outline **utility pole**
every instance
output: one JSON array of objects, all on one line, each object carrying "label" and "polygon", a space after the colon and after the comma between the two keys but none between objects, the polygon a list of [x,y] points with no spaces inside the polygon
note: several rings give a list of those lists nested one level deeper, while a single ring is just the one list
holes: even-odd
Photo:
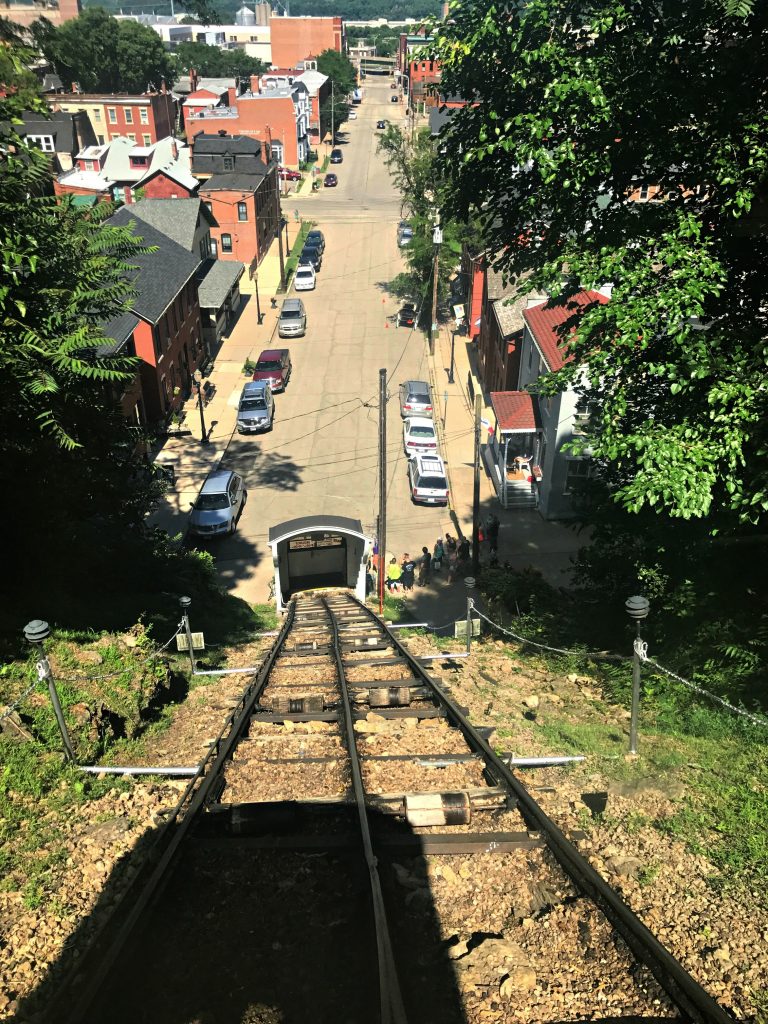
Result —
[{"label": "utility pole", "polygon": [[331,103],[331,148],[335,143],[335,130],[334,107],[334,81],[331,77],[331,86],[332,90]]},{"label": "utility pole", "polygon": [[478,393],[475,397],[474,455],[473,504],[472,553],[473,575],[477,578],[480,568],[479,533],[480,507],[480,445],[481,429],[482,395]]},{"label": "utility pole", "polygon": [[434,355],[435,351],[435,338],[437,331],[437,313],[438,291],[439,259],[439,248],[442,241],[442,232],[439,221],[439,214],[433,232],[434,259],[433,266],[433,285],[431,319],[429,347],[430,355]]},{"label": "utility pole", "polygon": [[379,568],[378,579],[379,601],[379,613],[383,615],[384,592],[386,567],[386,414],[387,388],[387,370],[384,368],[379,370],[379,534],[378,538],[379,550]]},{"label": "utility pole", "polygon": [[286,286],[285,267],[285,261],[283,247],[281,224],[282,217],[279,190],[279,181],[278,164],[273,155],[271,130],[269,126],[266,126],[269,147],[270,159],[274,166],[274,172],[275,185],[274,189],[276,212],[275,210],[276,226],[276,231],[278,239],[279,249],[280,275],[280,287],[283,292]]}]

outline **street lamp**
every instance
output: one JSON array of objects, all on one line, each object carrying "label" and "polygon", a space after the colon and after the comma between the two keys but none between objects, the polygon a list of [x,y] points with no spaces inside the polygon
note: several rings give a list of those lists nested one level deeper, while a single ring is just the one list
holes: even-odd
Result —
[{"label": "street lamp", "polygon": [[649,603],[647,599],[639,594],[628,598],[625,604],[625,609],[630,618],[635,621],[637,631],[634,646],[632,700],[630,726],[630,755],[637,755],[638,735],[638,724],[641,678],[641,660],[640,653],[642,648],[641,631],[641,624],[649,614]]},{"label": "street lamp", "polygon": [[443,239],[443,235],[439,220],[439,210],[433,231],[433,248],[434,252],[433,267],[433,283],[432,310],[430,330],[430,342],[429,346],[430,354],[434,356],[435,348],[435,341],[437,330],[437,312],[438,290],[439,262],[439,250]]},{"label": "street lamp", "polygon": [[48,623],[42,620],[33,620],[24,627],[24,635],[26,640],[38,648],[38,659],[35,665],[39,680],[47,682],[50,696],[60,733],[62,737],[66,760],[75,762],[75,757],[49,663],[43,645],[45,640],[50,634],[50,629]]},{"label": "street lamp", "polygon": [[193,374],[192,378],[197,390],[198,405],[199,409],[201,425],[201,444],[208,444],[207,430],[204,415],[204,407],[202,381],[202,373],[197,369]]}]

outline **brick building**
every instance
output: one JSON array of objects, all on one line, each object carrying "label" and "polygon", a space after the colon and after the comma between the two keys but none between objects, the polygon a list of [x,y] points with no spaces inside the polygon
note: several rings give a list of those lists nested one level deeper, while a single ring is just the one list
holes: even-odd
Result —
[{"label": "brick building", "polygon": [[102,95],[75,93],[58,93],[46,97],[52,110],[73,113],[84,111],[89,118],[97,142],[102,145],[121,136],[139,145],[150,146],[162,139],[173,135],[176,122],[176,102],[169,91],[161,91],[134,96],[125,94]]},{"label": "brick building", "polygon": [[230,136],[248,136],[268,144],[275,158],[281,165],[296,167],[307,158],[310,147],[309,131],[311,116],[311,105],[307,86],[297,82],[291,85],[271,87],[257,87],[235,98],[234,104],[200,111],[187,116],[187,138],[193,141],[201,132],[209,135],[223,132]]},{"label": "brick building", "polygon": [[133,203],[139,190],[146,198],[188,198],[196,194],[199,183],[190,171],[191,149],[173,138],[162,139],[153,146],[138,146],[123,137],[106,144],[86,147],[76,155],[76,165],[71,171],[62,174],[53,182],[56,195],[71,194],[104,200]]},{"label": "brick building", "polygon": [[5,0],[2,11],[3,15],[17,25],[27,27],[42,16],[56,26],[62,25],[65,21],[78,17],[82,10],[80,0]]},{"label": "brick building", "polygon": [[[131,275],[135,292],[130,311],[105,326],[105,333],[114,340],[105,352],[135,354],[141,361],[137,378],[120,399],[124,412],[138,423],[152,424],[166,421],[181,404],[191,388],[191,374],[205,358],[196,273],[200,263],[199,253],[191,253],[146,222],[134,227],[135,234],[157,251],[140,253],[131,257],[131,264],[138,268]],[[131,210],[122,207],[106,222],[125,227],[135,218]]]},{"label": "brick building", "polygon": [[199,136],[194,139],[193,156],[193,171],[203,179],[198,194],[213,215],[216,226],[211,229],[211,254],[226,260],[238,260],[245,264],[250,279],[277,234],[280,219],[279,182],[276,162],[263,159],[268,155],[268,146],[250,137]]},{"label": "brick building", "polygon": [[77,153],[85,147],[95,144],[96,140],[89,120],[84,112],[71,113],[61,112],[53,112],[48,118],[37,112],[24,112],[23,117],[23,124],[17,129],[28,145],[33,145],[49,156],[53,173],[58,174],[74,169]]},{"label": "brick building", "polygon": [[271,17],[270,22],[271,48],[271,65],[280,68],[294,68],[306,58],[319,55],[327,49],[345,53],[346,43],[343,19],[339,17],[305,17]]}]

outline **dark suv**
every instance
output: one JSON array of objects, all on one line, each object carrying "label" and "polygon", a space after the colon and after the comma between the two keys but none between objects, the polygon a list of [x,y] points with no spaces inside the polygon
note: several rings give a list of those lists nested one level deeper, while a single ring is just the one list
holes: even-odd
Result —
[{"label": "dark suv", "polygon": [[299,261],[299,265],[309,263],[317,273],[322,265],[322,251],[316,246],[305,244],[302,250]]},{"label": "dark suv", "polygon": [[330,159],[330,163],[337,164],[343,162],[343,154],[341,149],[335,148],[331,150]]}]

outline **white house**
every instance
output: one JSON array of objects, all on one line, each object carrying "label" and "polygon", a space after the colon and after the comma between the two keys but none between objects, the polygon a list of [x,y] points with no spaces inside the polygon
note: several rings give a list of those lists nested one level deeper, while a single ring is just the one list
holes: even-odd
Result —
[{"label": "white house", "polygon": [[522,310],[524,325],[521,345],[517,391],[495,392],[491,397],[497,423],[490,431],[486,459],[500,501],[506,507],[537,506],[544,519],[561,519],[573,515],[571,496],[574,484],[589,473],[589,459],[564,450],[586,421],[588,413],[580,396],[572,387],[550,398],[530,392],[540,376],[562,368],[569,359],[567,344],[568,334],[576,332],[579,319],[588,308],[609,302],[604,291],[580,290],[563,302],[546,301]]}]

